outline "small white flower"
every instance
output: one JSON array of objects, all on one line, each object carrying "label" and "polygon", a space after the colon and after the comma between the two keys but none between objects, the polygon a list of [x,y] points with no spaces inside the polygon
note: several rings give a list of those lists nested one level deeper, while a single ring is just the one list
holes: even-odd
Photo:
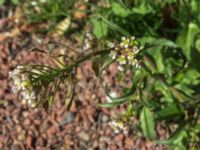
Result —
[{"label": "small white flower", "polygon": [[18,91],[18,87],[17,86],[13,86],[12,89],[12,90],[13,93],[17,93]]},{"label": "small white flower", "polygon": [[29,100],[27,101],[30,106],[32,104],[32,100],[31,99],[27,99]]},{"label": "small white flower", "polygon": [[30,94],[30,99],[34,100],[36,97],[35,92],[33,90]]},{"label": "small white flower", "polygon": [[135,40],[135,36],[131,36],[131,40]]},{"label": "small white flower", "polygon": [[130,40],[124,37],[122,37],[121,40],[120,46],[126,48],[130,47],[129,46],[129,44]]},{"label": "small white flower", "polygon": [[140,67],[139,63],[136,63],[135,66],[136,68],[140,68]]},{"label": "small white flower", "polygon": [[24,106],[27,102],[27,100],[23,99],[22,100],[22,104],[24,104]]},{"label": "small white flower", "polygon": [[135,46],[133,47],[133,51],[136,55],[139,51],[139,50],[137,46]]},{"label": "small white flower", "polygon": [[122,41],[120,44],[121,47],[124,47],[124,43]]},{"label": "small white flower", "polygon": [[86,33],[86,38],[90,39],[88,40],[93,40],[94,37],[93,36],[91,33]]},{"label": "small white flower", "polygon": [[[119,129],[125,131],[126,129],[126,128],[123,123],[124,122],[118,121],[112,120],[114,121],[112,121],[109,123],[111,127],[115,130],[116,130],[117,134],[119,131]],[[118,131],[117,132],[117,130],[118,130]]]},{"label": "small white flower", "polygon": [[125,41],[126,39],[127,38],[123,36],[122,38],[121,36],[121,41]]},{"label": "small white flower", "polygon": [[116,59],[117,53],[115,51],[111,51],[109,55],[112,59]]},{"label": "small white flower", "polygon": [[128,44],[124,44],[124,48],[128,48],[129,45]]},{"label": "small white flower", "polygon": [[37,4],[37,2],[36,1],[32,1],[31,4],[32,6],[36,6]]},{"label": "small white flower", "polygon": [[20,69],[15,69],[13,72],[13,77],[18,76],[20,73]]},{"label": "small white flower", "polygon": [[9,73],[9,78],[13,78],[13,73],[14,72],[10,71],[9,71],[8,75]]},{"label": "small white flower", "polygon": [[[112,92],[109,94],[111,97],[115,97],[113,98],[117,97],[117,93],[116,92]],[[111,98],[108,96],[106,96],[106,100],[109,102],[112,102]]]},{"label": "small white flower", "polygon": [[32,108],[35,108],[36,107],[36,103],[34,102],[32,102],[31,105]]},{"label": "small white flower", "polygon": [[137,60],[136,59],[132,59],[128,62],[134,66],[137,62]]},{"label": "small white flower", "polygon": [[84,45],[83,49],[86,50],[90,48],[90,44],[87,42],[85,42]]},{"label": "small white flower", "polygon": [[115,47],[115,44],[111,42],[109,42],[108,45],[108,47],[113,48]]},{"label": "small white flower", "polygon": [[129,64],[132,64],[130,65],[137,67],[135,68],[140,68],[139,61],[138,63],[137,59],[131,59],[133,60],[129,60]]},{"label": "small white flower", "polygon": [[27,79],[27,75],[23,74],[21,76],[22,81],[28,80]]},{"label": "small white flower", "polygon": [[21,94],[23,98],[23,99],[27,100],[31,98],[28,97],[30,97],[28,93],[26,92],[28,91],[22,91]]},{"label": "small white flower", "polygon": [[117,68],[119,71],[123,71],[124,69],[122,66],[118,65]]},{"label": "small white flower", "polygon": [[122,55],[116,60],[118,61],[120,65],[122,65],[126,64],[126,60],[124,55]]},{"label": "small white flower", "polygon": [[24,66],[22,65],[18,65],[17,67],[17,71],[18,70],[24,69]]}]

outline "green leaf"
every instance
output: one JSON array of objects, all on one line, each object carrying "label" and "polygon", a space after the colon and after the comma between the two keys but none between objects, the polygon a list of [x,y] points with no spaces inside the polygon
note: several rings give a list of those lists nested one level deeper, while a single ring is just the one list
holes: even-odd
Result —
[{"label": "green leaf", "polygon": [[155,119],[157,120],[161,120],[169,118],[169,119],[174,117],[175,116],[181,115],[184,114],[184,110],[183,109],[180,105],[173,103],[172,103],[167,106],[163,108],[157,112],[156,111],[156,115]]},{"label": "green leaf", "polygon": [[164,99],[168,102],[173,102],[173,99],[172,94],[169,89],[169,88],[166,84],[159,80],[157,80],[155,84],[155,87],[154,87],[156,91],[158,91],[162,92],[162,93],[166,99]]},{"label": "green leaf", "polygon": [[132,86],[128,91],[127,93],[119,97],[113,97],[109,95],[109,91],[107,86],[105,87],[106,95],[110,98],[112,102],[110,103],[99,104],[99,106],[107,108],[111,108],[115,106],[117,106],[121,104],[129,101],[133,99],[133,95],[136,89],[136,85],[141,79],[144,76],[142,71],[141,70],[137,70],[135,73],[134,78],[132,82]]},{"label": "green leaf", "polygon": [[94,72],[97,77],[99,76],[100,69],[100,65],[99,67],[101,61],[99,57],[95,57],[92,61],[92,68]]},{"label": "green leaf", "polygon": [[19,2],[19,0],[11,0],[14,5],[17,5]]},{"label": "green leaf", "polygon": [[161,144],[169,144],[180,145],[178,144],[182,145],[182,143],[183,139],[187,137],[187,133],[185,129],[186,125],[186,123],[182,123],[176,130],[168,139],[164,140],[157,140],[156,143]]},{"label": "green leaf", "polygon": [[112,9],[114,13],[115,14],[121,17],[126,17],[132,12],[130,10],[126,8],[126,9],[121,5],[119,3],[113,2],[112,5]]},{"label": "green leaf", "polygon": [[158,46],[164,46],[174,48],[178,48],[178,45],[175,45],[177,44],[169,40],[162,38],[160,38],[152,42],[153,45]]},{"label": "green leaf", "polygon": [[144,15],[149,14],[147,13],[152,13],[153,11],[152,7],[148,4],[147,5],[145,1],[142,1],[142,3],[140,5],[133,8],[133,12],[137,14]]},{"label": "green leaf", "polygon": [[98,18],[93,18],[91,21],[93,25],[94,29],[93,27],[93,31],[96,37],[99,38],[100,38],[107,35],[108,31],[108,26],[105,22]]},{"label": "green leaf", "polygon": [[190,23],[188,26],[188,28],[185,32],[185,30],[180,33],[177,39],[176,43],[183,49],[186,56],[188,60],[192,59],[191,56],[191,46],[194,38],[197,33],[200,32],[200,28],[198,27],[199,26],[193,23]]},{"label": "green leaf", "polygon": [[104,23],[108,25],[108,27],[119,32],[123,35],[129,37],[131,36],[129,32],[122,28],[118,25],[108,20],[104,17],[100,15],[100,17],[103,21]]},{"label": "green leaf", "polygon": [[5,1],[6,0],[0,0],[0,5],[3,5]]},{"label": "green leaf", "polygon": [[[113,108],[111,107],[117,106],[122,104],[122,102],[110,102],[112,103],[107,103],[99,104],[100,107],[109,108]],[[129,101],[129,99],[125,99],[124,98],[123,103]]]},{"label": "green leaf", "polygon": [[[172,53],[173,50],[178,54],[181,59],[179,60],[181,61],[180,64],[175,67],[174,68],[173,74],[175,74],[182,70],[186,63],[186,58],[184,54],[183,55],[183,50],[175,43],[169,40],[162,38],[159,39],[154,41],[151,41],[151,45],[154,47],[149,48],[148,51],[154,58],[155,59],[158,70],[163,73],[166,73],[168,67],[170,67],[170,63],[164,63],[164,60],[168,59],[164,56],[164,55],[162,50],[166,50],[170,53]],[[179,61],[175,61],[174,63],[178,62]],[[168,68],[169,71],[171,69],[169,68]],[[166,52],[165,52],[166,54],[168,53]],[[163,49],[166,48],[168,49]]]},{"label": "green leaf", "polygon": [[140,114],[140,121],[142,130],[144,135],[149,138],[152,139],[154,139],[156,136],[155,129],[155,125],[154,121],[153,114],[150,110],[149,108],[145,107],[144,106]]},{"label": "green leaf", "polygon": [[200,31],[199,33],[195,35],[193,41],[193,45],[189,48],[191,49],[190,58],[191,58],[190,61],[193,67],[199,71],[200,71]]},{"label": "green leaf", "polygon": [[114,62],[114,60],[109,57],[105,58],[105,60],[101,68],[100,67],[100,71],[98,77],[100,78],[102,74],[102,73],[108,66]]}]

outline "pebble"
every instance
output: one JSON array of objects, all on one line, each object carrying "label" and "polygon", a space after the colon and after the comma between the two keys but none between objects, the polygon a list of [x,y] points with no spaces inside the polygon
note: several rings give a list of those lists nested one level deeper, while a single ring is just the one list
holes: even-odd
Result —
[{"label": "pebble", "polygon": [[87,132],[81,131],[78,136],[83,140],[87,142],[88,141],[90,140],[89,134],[85,133]]},{"label": "pebble", "polygon": [[22,127],[19,125],[16,126],[16,130],[18,133],[22,132]]},{"label": "pebble", "polygon": [[24,133],[20,133],[17,138],[19,141],[24,141],[25,139],[26,138]]},{"label": "pebble", "polygon": [[62,126],[73,121],[74,119],[74,113],[72,112],[66,112],[68,113],[64,116],[66,117],[63,117],[63,119],[60,123],[61,127]]},{"label": "pebble", "polygon": [[25,118],[27,118],[29,114],[29,112],[28,111],[24,111],[23,113],[22,111],[22,116]]},{"label": "pebble", "polygon": [[103,115],[102,118],[103,123],[104,122],[108,122],[109,119],[107,115]]},{"label": "pebble", "polygon": [[32,145],[32,138],[29,134],[26,139],[26,143],[28,146],[29,147],[33,146]]}]

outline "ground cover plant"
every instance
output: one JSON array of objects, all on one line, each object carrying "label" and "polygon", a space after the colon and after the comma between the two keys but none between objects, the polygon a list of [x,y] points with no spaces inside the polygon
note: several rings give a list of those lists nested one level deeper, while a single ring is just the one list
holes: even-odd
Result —
[{"label": "ground cover plant", "polygon": [[[66,103],[68,111],[72,103],[76,84],[76,70],[79,65],[87,60],[91,60],[94,72],[101,82],[104,70],[109,66],[116,63],[118,67],[118,80],[129,73],[128,72],[132,74],[131,86],[127,86],[121,87],[121,96],[117,97],[113,97],[109,86],[105,84],[105,92],[112,102],[99,104],[100,107],[104,107],[111,109],[120,105],[127,105],[127,111],[111,122],[111,127],[124,130],[130,126],[134,128],[137,132],[142,132],[145,137],[153,140],[159,144],[167,144],[170,149],[200,149],[200,126],[199,117],[200,111],[199,88],[200,82],[199,78],[200,36],[200,3],[196,0],[168,0],[164,1],[154,0],[112,0],[88,1],[84,3],[83,10],[75,6],[76,1],[71,0],[65,1],[60,0],[56,4],[50,0],[48,1],[34,1],[18,4],[27,9],[25,12],[27,20],[26,24],[39,23],[48,23],[49,27],[45,29],[45,34],[48,36],[68,35],[72,36],[81,31],[83,34],[83,51],[78,51],[63,43],[49,43],[52,44],[64,44],[68,50],[76,56],[75,58],[66,54],[58,54],[53,51],[36,48],[32,49],[33,52],[43,53],[47,55],[56,62],[57,67],[51,66],[34,64],[28,66],[23,64],[16,67],[10,75],[14,80],[15,85],[12,90],[21,94],[23,103],[31,107],[40,107],[51,108],[55,100],[54,97],[60,84],[67,84],[67,96]],[[169,138],[162,140],[157,138],[155,128],[158,123],[168,128],[173,128]],[[75,12],[84,13],[82,21],[77,23]],[[73,23],[79,24],[78,29],[73,27]],[[139,122],[132,121],[132,118],[139,119]],[[28,9],[31,5],[34,9]],[[67,26],[64,25],[67,19]],[[67,64],[63,59],[67,59]]]}]

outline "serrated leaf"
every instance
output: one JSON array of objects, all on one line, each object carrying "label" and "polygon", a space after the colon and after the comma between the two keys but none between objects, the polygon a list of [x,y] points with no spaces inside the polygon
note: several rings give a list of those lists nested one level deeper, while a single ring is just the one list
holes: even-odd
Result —
[{"label": "serrated leaf", "polygon": [[144,135],[149,138],[152,139],[154,139],[156,136],[155,130],[155,126],[153,114],[150,110],[149,108],[145,107],[144,106],[140,114],[140,121],[142,130]]}]

